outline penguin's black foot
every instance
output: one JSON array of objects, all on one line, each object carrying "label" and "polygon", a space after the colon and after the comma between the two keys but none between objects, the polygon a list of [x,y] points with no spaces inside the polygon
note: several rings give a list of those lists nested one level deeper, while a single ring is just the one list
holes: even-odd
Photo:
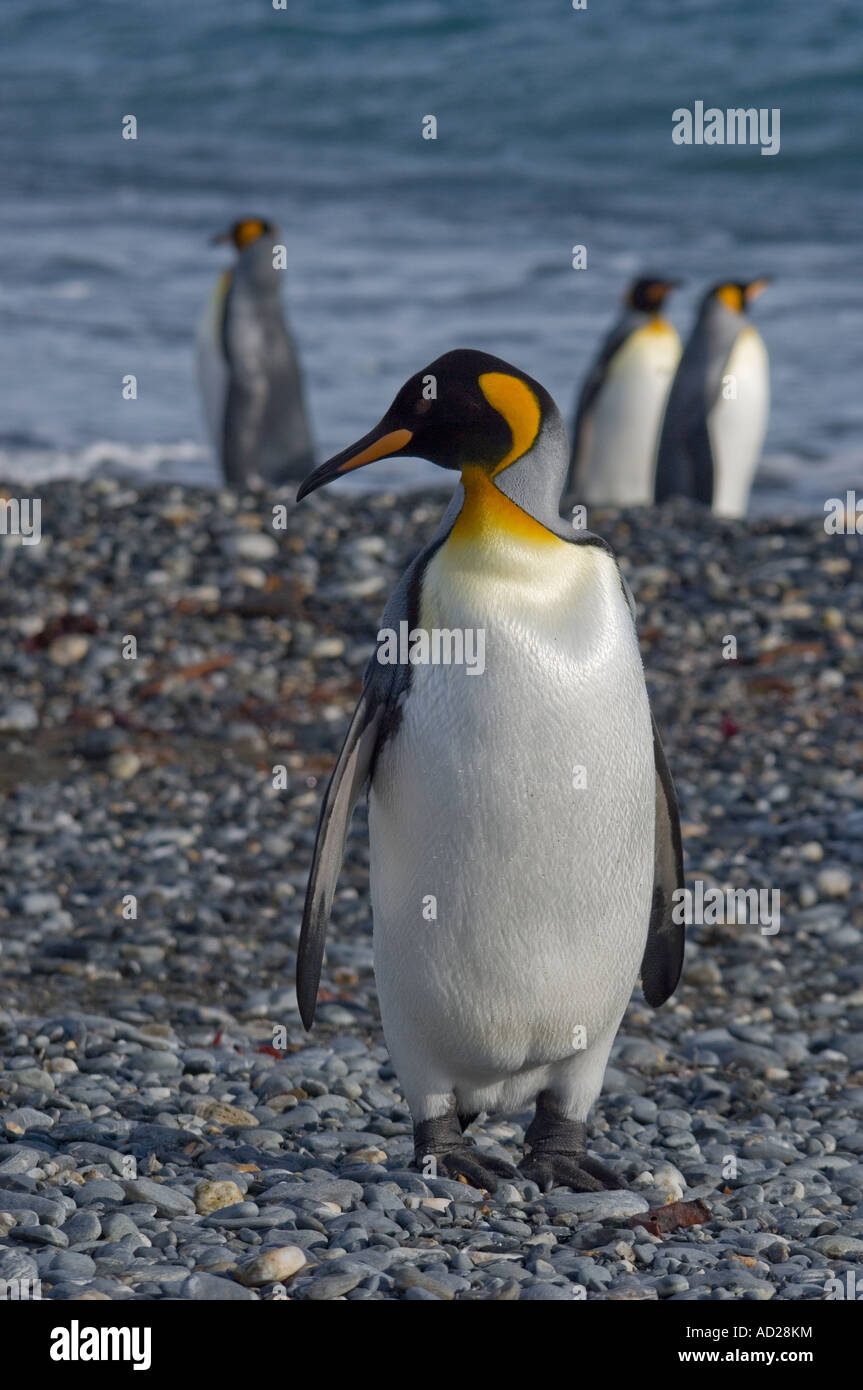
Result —
[{"label": "penguin's black foot", "polygon": [[525,1136],[526,1153],[519,1165],[521,1176],[533,1181],[546,1193],[556,1186],[566,1186],[577,1192],[593,1192],[622,1189],[627,1185],[601,1162],[586,1153],[585,1128],[582,1123],[564,1117],[549,1093],[543,1093],[538,1097],[536,1115]]},{"label": "penguin's black foot", "polygon": [[536,1183],[542,1192],[548,1192],[559,1186],[567,1187],[578,1193],[621,1189],[626,1185],[600,1162],[590,1157],[583,1151],[570,1153],[547,1152],[539,1154],[532,1151],[523,1158],[519,1164],[520,1176]]},{"label": "penguin's black foot", "polygon": [[451,1178],[465,1178],[470,1185],[494,1193],[501,1179],[517,1180],[519,1176],[518,1170],[511,1164],[494,1156],[476,1149],[473,1145],[466,1143],[459,1148],[439,1157],[438,1162],[439,1171]]},{"label": "penguin's black foot", "polygon": [[457,1117],[453,1114],[417,1124],[414,1129],[415,1161],[422,1172],[427,1172],[433,1160],[435,1175],[466,1180],[471,1186],[494,1193],[501,1179],[518,1180],[518,1170],[507,1162],[476,1148],[471,1141],[465,1139]]}]

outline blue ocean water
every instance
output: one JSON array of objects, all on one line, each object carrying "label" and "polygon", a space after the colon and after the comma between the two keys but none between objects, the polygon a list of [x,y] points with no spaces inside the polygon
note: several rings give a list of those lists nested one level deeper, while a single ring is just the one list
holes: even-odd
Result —
[{"label": "blue ocean water", "polygon": [[[753,312],[772,356],[773,408],[757,505],[822,507],[824,497],[863,481],[863,198],[859,177],[863,26],[853,0],[791,0],[760,8],[745,0],[589,0],[585,11],[555,0],[334,0],[275,9],[271,0],[208,0],[204,3],[4,0],[0,60],[3,264],[0,268],[0,475],[37,478],[127,464],[206,482],[217,476],[204,442],[194,375],[194,328],[226,253],[208,246],[208,236],[243,214],[278,220],[290,253],[285,296],[305,367],[316,438],[322,457],[365,433],[407,375],[450,346],[476,346],[510,359],[543,381],[566,410],[627,279],[645,268],[687,277],[671,315],[686,332],[700,288],[720,277],[776,276]],[[698,99],[716,105],[781,109],[781,151],[773,158],[753,148],[675,146],[671,112]],[[401,460],[365,472],[388,484],[429,477],[430,466]],[[123,401],[120,379],[130,372],[138,378],[138,400]],[[588,246],[588,270],[571,269],[572,245]],[[121,139],[122,117],[137,117],[138,140]],[[422,117],[437,116],[438,140],[422,139]]]}]

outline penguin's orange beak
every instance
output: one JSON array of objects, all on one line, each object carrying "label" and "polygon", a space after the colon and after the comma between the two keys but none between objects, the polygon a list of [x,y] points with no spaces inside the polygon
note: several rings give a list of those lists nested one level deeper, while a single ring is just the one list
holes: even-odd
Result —
[{"label": "penguin's orange beak", "polygon": [[743,292],[743,297],[746,304],[750,303],[766,290],[770,284],[772,277],[768,276],[762,276],[752,281],[748,282]]},{"label": "penguin's orange beak", "polygon": [[379,459],[404,452],[413,437],[413,431],[404,428],[392,430],[384,428],[384,421],[347,449],[335,455],[321,465],[304,479],[296,493],[298,502],[315,490],[354,470],[365,466]]}]

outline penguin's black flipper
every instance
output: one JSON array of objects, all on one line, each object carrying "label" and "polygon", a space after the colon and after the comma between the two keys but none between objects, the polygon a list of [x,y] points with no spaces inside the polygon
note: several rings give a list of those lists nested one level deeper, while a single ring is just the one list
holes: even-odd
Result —
[{"label": "penguin's black flipper", "polygon": [[353,809],[372,768],[387,705],[371,682],[366,682],[329,783],[322,807],[306,896],[297,960],[296,992],[303,1025],[309,1030],[314,1019],[327,927]]},{"label": "penguin's black flipper", "polygon": [[694,499],[711,508],[713,502],[714,482],[714,461],[706,418],[701,417],[691,429],[687,441],[690,453],[692,473],[692,490],[690,494]]},{"label": "penguin's black flipper", "polygon": [[683,855],[678,806],[674,787],[656,726],[653,720],[654,753],[656,776],[655,831],[655,856],[653,898],[647,943],[641,969],[643,992],[648,1003],[656,1008],[666,1001],[676,988],[681,973],[684,951],[684,925],[674,920],[672,914],[675,907],[674,892],[684,887]]},{"label": "penguin's black flipper", "polygon": [[[328,921],[352,812],[364,785],[373,774],[376,756],[399,722],[399,701],[410,686],[412,665],[387,664],[372,656],[366,669],[363,689],[326,792],[321,812],[307,891],[297,961],[296,989],[301,1018],[307,1030],[313,1022]],[[385,609],[380,626],[398,633],[402,622],[414,627],[419,619],[419,598],[421,577],[426,565],[446,538],[462,506],[463,494],[460,483],[433,539],[404,572]]]},{"label": "penguin's black flipper", "polygon": [[674,378],[661,427],[654,481],[654,500],[659,503],[678,496],[705,500],[698,492],[699,482],[704,476],[704,448],[706,444],[710,473],[710,488],[705,499],[708,507],[712,500],[712,460],[705,418],[709,408],[703,377],[707,367],[688,343]]},{"label": "penguin's black flipper", "polygon": [[255,474],[258,452],[258,441],[266,408],[267,394],[265,380],[249,377],[231,377],[226,397],[222,441],[222,464],[225,484],[240,491]]},{"label": "penguin's black flipper", "polygon": [[573,424],[569,470],[560,509],[565,513],[578,499],[577,493],[580,482],[577,471],[578,459],[592,424],[593,412],[599,394],[607,376],[611,360],[626,341],[635,326],[627,314],[614,327],[607,336],[583,383],[577,402]]}]

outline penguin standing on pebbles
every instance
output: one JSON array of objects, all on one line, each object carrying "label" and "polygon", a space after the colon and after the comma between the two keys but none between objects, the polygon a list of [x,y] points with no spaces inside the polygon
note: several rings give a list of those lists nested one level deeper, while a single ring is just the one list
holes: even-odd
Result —
[{"label": "penguin standing on pebbles", "polygon": [[[436,536],[407,569],[385,611],[381,629],[409,635],[418,655],[399,664],[371,657],[359,702],[323,802],[298,951],[297,994],[305,1027],[313,1022],[326,930],[352,808],[368,781],[376,980],[386,1041],[413,1117],[416,1161],[489,1190],[517,1170],[473,1144],[464,1131],[479,1112],[517,1111],[536,1101],[520,1172],[546,1190],[559,1183],[581,1191],[621,1187],[615,1175],[585,1151],[585,1121],[601,1087],[610,1048],[640,972],[647,1001],[658,1007],[674,990],[682,967],[683,929],[673,921],[672,895],[682,884],[682,853],[674,789],[650,712],[630,600],[613,554],[601,538],[569,528],[557,512],[569,456],[562,418],[545,388],[502,360],[474,350],[447,352],[405,384],[377,427],[307,477],[297,498],[382,457],[416,456],[460,473],[460,482]],[[433,659],[435,633],[484,640],[483,666]]]},{"label": "penguin standing on pebbles", "polygon": [[671,383],[681,355],[681,343],[675,327],[662,315],[665,300],[679,281],[648,277],[633,282],[624,300],[624,311],[607,336],[580,391],[573,429],[573,445],[562,510],[567,511],[576,503],[623,506],[648,504],[652,501],[654,464],[659,427]]},{"label": "penguin standing on pebbles", "polygon": [[213,243],[232,243],[238,254],[233,268],[221,275],[199,326],[197,348],[198,376],[208,428],[228,487],[237,488],[301,480],[314,461],[298,358],[284,316],[280,295],[280,271],[274,267],[274,246],[279,243],[279,228],[262,219],[244,219],[213,239]]},{"label": "penguin standing on pebbles", "polygon": [[751,485],[760,458],[769,415],[770,392],[768,352],[760,335],[746,317],[748,307],[769,284],[768,276],[747,282],[724,282],[711,288],[704,297],[671,388],[660,437],[655,475],[655,499],[658,503],[672,496],[684,496],[703,502],[720,516],[739,517],[746,515]]}]

